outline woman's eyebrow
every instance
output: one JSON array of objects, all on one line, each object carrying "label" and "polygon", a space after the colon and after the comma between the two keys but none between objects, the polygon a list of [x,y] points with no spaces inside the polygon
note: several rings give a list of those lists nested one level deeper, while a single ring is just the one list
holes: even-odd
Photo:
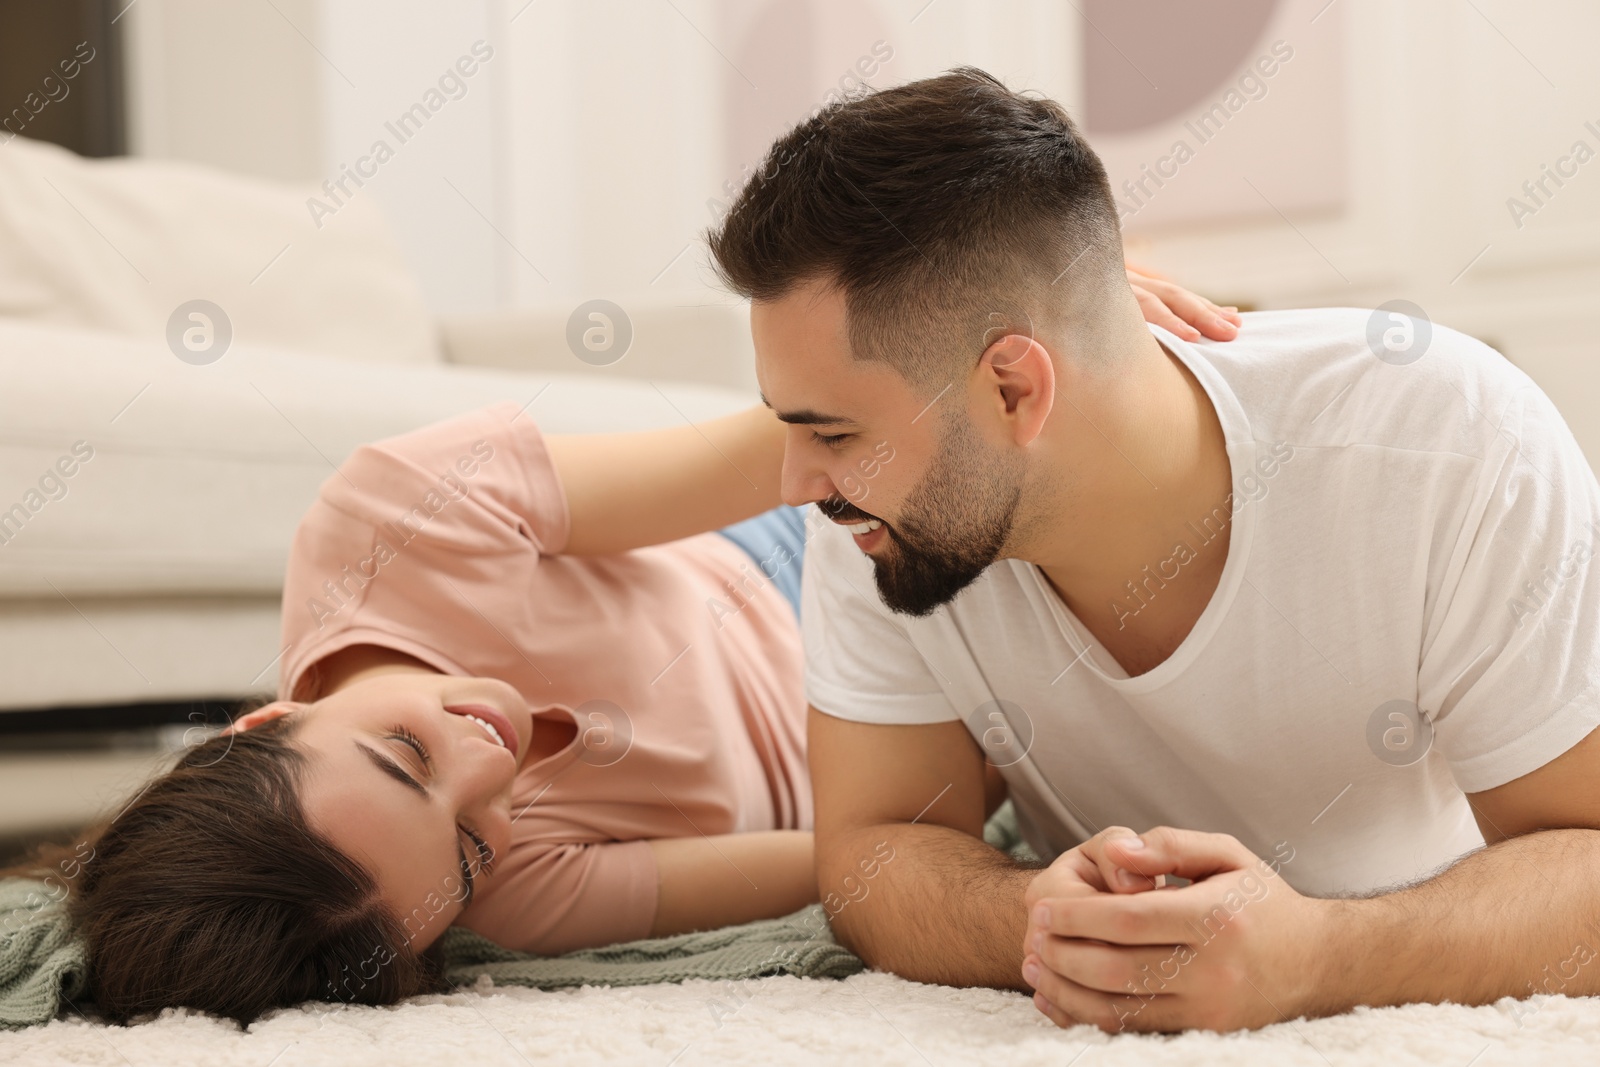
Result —
[{"label": "woman's eyebrow", "polygon": [[[430,800],[431,795],[425,786],[419,782],[407,771],[390,757],[358,741],[353,741],[355,745],[380,771]],[[455,839],[461,869],[466,886],[466,892],[463,902],[464,906],[471,904],[475,891],[475,877],[457,832]]]}]

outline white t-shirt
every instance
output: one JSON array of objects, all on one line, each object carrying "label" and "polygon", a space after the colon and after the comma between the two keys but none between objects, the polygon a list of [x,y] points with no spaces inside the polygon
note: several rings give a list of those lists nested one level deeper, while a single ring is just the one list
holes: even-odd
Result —
[{"label": "white t-shirt", "polygon": [[[1600,485],[1549,397],[1494,349],[1437,325],[1420,357],[1374,356],[1366,309],[1318,309],[1247,314],[1236,341],[1187,343],[1155,325],[1151,332],[1197,376],[1220,416],[1233,476],[1232,533],[1219,585],[1195,626],[1167,661],[1130,679],[1028,561],[1000,560],[949,604],[923,619],[892,613],[879,599],[869,558],[813,508],[802,605],[808,701],[825,713],[858,721],[903,725],[961,719],[1008,780],[1025,839],[1049,859],[1108,825],[1181,827],[1232,834],[1308,895],[1367,892],[1423,878],[1484,843],[1464,795],[1501,785],[1551,762],[1600,723],[1600,577],[1590,559],[1600,551]],[[1188,554],[1180,547],[1152,562],[1121,607],[1130,612],[1180,574]],[[1215,535],[1218,522],[1195,516],[1190,549]]]}]

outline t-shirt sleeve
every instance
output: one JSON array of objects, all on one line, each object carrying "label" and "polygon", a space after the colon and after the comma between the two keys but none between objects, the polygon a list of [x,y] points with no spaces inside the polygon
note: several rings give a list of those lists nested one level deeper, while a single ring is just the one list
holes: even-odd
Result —
[{"label": "t-shirt sleeve", "polygon": [[848,533],[813,508],[807,514],[808,545],[802,571],[802,633],[805,652],[805,691],[808,702],[820,711],[843,719],[882,724],[919,724],[956,720],[958,715],[903,623],[883,602],[876,588],[871,560],[855,546]]},{"label": "t-shirt sleeve", "polygon": [[536,424],[511,402],[502,402],[357,448],[320,487],[318,497],[294,533],[285,580],[278,694],[287,699],[305,699],[303,682],[316,661],[352,644],[373,643],[407,652],[448,673],[463,673],[454,639],[481,630],[471,619],[506,619],[528,608],[516,600],[516,591],[529,589],[531,572],[543,555],[559,552],[567,541],[569,521],[565,495]]},{"label": "t-shirt sleeve", "polygon": [[491,875],[494,891],[480,893],[458,922],[505,948],[542,955],[552,955],[649,937],[658,902],[657,869],[653,852],[647,839],[622,842],[516,844],[504,861],[506,873]]},{"label": "t-shirt sleeve", "polygon": [[1481,792],[1526,775],[1566,752],[1600,723],[1600,575],[1594,559],[1600,552],[1600,487],[1589,464],[1553,403],[1537,386],[1528,381],[1505,405],[1461,536],[1437,610],[1443,613],[1434,638],[1425,643],[1419,674],[1419,705],[1426,714],[1431,708],[1434,739],[1464,793]]}]

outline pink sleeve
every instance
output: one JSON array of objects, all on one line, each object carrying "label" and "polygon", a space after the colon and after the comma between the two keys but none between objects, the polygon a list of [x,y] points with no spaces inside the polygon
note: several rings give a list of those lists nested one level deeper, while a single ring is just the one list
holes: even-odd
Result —
[{"label": "pink sleeve", "polygon": [[542,554],[554,554],[564,548],[569,532],[569,516],[564,492],[535,421],[507,400],[358,448],[320,488],[320,501],[369,527],[405,522],[423,534],[478,550],[497,550],[519,537],[533,543]]},{"label": "pink sleeve", "polygon": [[480,886],[474,903],[457,922],[508,949],[550,955],[649,937],[657,909],[657,867],[648,840],[584,844],[514,844],[505,860],[504,875],[496,874]]},{"label": "pink sleeve", "polygon": [[317,661],[351,644],[372,643],[403,650],[448,673],[475,673],[460,666],[469,649],[453,647],[453,638],[476,630],[473,620],[523,610],[510,591],[527,588],[540,556],[563,548],[570,527],[565,495],[535,422],[510,402],[502,402],[358,448],[321,486],[319,495],[297,529],[291,548],[283,598],[279,696],[301,700],[306,673]]}]

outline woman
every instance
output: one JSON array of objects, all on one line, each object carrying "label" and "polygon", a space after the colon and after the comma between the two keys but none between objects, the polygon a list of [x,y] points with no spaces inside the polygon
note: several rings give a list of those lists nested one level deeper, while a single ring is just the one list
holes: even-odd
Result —
[{"label": "woman", "polygon": [[[797,589],[805,539],[798,511],[776,507],[785,432],[764,407],[703,424],[647,433],[547,438],[509,401],[358,449],[325,484],[295,536],[286,581],[278,700],[242,715],[222,734],[190,749],[67,861],[45,856],[27,869],[54,871],[90,949],[92,999],[113,1020],[183,1004],[248,1022],[270,1008],[318,998],[379,1005],[440,987],[438,935],[458,923],[510,948],[545,953],[780,916],[814,901]],[[1181,316],[1220,340],[1233,335],[1226,311],[1161,282],[1130,274],[1149,318]],[[992,777],[990,811],[1004,791]]]}]

